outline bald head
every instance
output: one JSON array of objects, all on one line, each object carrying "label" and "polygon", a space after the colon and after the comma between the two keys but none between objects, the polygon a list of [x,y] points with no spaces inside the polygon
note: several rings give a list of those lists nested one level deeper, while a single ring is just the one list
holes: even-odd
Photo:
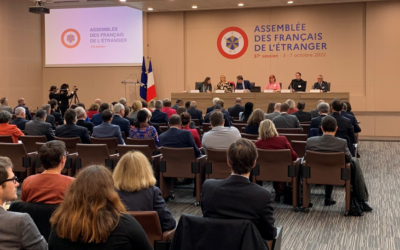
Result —
[{"label": "bald head", "polygon": [[190,106],[190,108],[196,108],[197,107],[197,103],[195,101],[191,101]]},{"label": "bald head", "polygon": [[237,97],[235,101],[235,104],[240,104],[241,106],[242,102],[242,101],[240,97]]},{"label": "bald head", "polygon": [[276,103],[274,107],[274,110],[280,112],[281,104],[282,103]]}]

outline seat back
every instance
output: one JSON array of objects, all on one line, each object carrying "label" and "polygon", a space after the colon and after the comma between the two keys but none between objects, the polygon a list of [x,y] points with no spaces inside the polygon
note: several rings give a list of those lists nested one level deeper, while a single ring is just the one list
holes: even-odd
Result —
[{"label": "seat back", "polygon": [[192,119],[192,120],[195,124],[196,128],[198,126],[200,126],[200,124],[199,119]]},{"label": "seat back", "polygon": [[256,175],[257,169],[253,172],[255,176],[256,180],[272,181],[287,182],[291,182],[293,177],[288,177],[288,166],[293,164],[292,159],[291,153],[290,149],[273,150],[257,149],[258,153],[257,163],[258,167],[259,175]]},{"label": "seat back", "polygon": [[167,126],[159,126],[161,131],[164,133],[165,132],[170,128]]},{"label": "seat back", "polygon": [[27,171],[26,167],[28,167],[28,165],[27,164],[25,168],[24,166],[24,157],[27,157],[27,153],[23,144],[11,143],[0,143],[0,154],[1,156],[5,156],[9,158],[13,164],[13,171],[16,172],[20,172],[24,173]]},{"label": "seat back", "polygon": [[141,152],[146,156],[149,161],[152,161],[152,151],[149,147],[148,145],[118,145],[118,151],[120,158],[128,152],[132,151],[132,150]]},{"label": "seat back", "polygon": [[[194,178],[195,174],[192,173],[192,169],[191,164],[196,160],[193,148],[177,148],[161,147],[161,152],[163,156],[163,163],[164,161],[166,166],[165,168],[165,172],[163,172],[163,177],[184,178]],[[160,171],[162,171],[160,165]]]},{"label": "seat back", "polygon": [[159,126],[167,126],[167,124],[165,123],[158,123]]},{"label": "seat back", "polygon": [[234,121],[232,124],[233,126],[234,122],[236,124],[242,124],[240,125],[245,126],[247,123],[247,121],[235,120]]},{"label": "seat back", "polygon": [[193,90],[196,90],[200,88],[200,86],[204,83],[202,82],[195,82],[195,89]]},{"label": "seat back", "polygon": [[228,178],[231,174],[231,169],[227,163],[226,149],[207,149],[207,155],[206,174],[206,178],[209,179],[224,179]]},{"label": "seat back", "polygon": [[332,82],[327,82],[328,89],[325,91],[329,91],[330,93],[331,83]]},{"label": "seat back", "polygon": [[302,133],[302,128],[277,128],[277,132],[279,133],[288,134],[302,134],[303,132]]},{"label": "seat back", "polygon": [[[341,179],[342,175],[342,168],[345,168],[345,156],[344,152],[336,152],[332,153],[318,152],[306,150],[306,161],[305,166],[309,167],[309,171],[310,175],[307,179],[307,183],[312,184],[337,185],[344,185],[345,181]],[[308,175],[304,173],[308,170],[303,168],[303,177]]]},{"label": "seat back", "polygon": [[209,123],[203,123],[202,126],[203,130],[203,134],[211,130],[212,128],[211,129],[211,124]]},{"label": "seat back", "polygon": [[13,143],[13,140],[11,135],[0,135],[0,143]]},{"label": "seat back", "polygon": [[244,138],[252,140],[257,140],[257,139],[259,135],[250,134],[242,133],[241,132],[241,137]]},{"label": "seat back", "polygon": [[20,139],[24,145],[27,152],[33,152],[37,151],[36,142],[40,142],[45,143],[47,142],[47,140],[46,136],[42,135],[44,136],[21,136]]},{"label": "seat back", "polygon": [[78,143],[76,146],[77,151],[81,162],[81,169],[91,165],[105,165],[105,160],[110,158],[109,157],[109,153],[108,148],[106,144],[84,144]]},{"label": "seat back", "polygon": [[153,248],[154,248],[154,242],[157,241],[162,241],[163,237],[160,222],[158,215],[156,211],[128,211],[127,213],[129,214],[137,220],[142,227],[146,234],[149,241]]},{"label": "seat back", "polygon": [[281,90],[282,88],[282,83],[280,82],[279,82]]},{"label": "seat back", "polygon": [[290,144],[292,140],[303,141],[307,141],[308,137],[308,135],[306,134],[278,134],[281,136],[285,136],[289,142]]},{"label": "seat back", "polygon": [[55,140],[59,140],[64,142],[66,146],[66,150],[70,153],[76,153],[77,151],[76,145],[79,143],[81,143],[81,141],[80,137],[65,138],[61,137],[55,137],[54,136]]},{"label": "seat back", "polygon": [[298,157],[299,158],[300,158],[304,157],[305,153],[306,141],[302,141],[292,140],[291,143],[291,145],[293,149],[296,153]]},{"label": "seat back", "polygon": [[233,125],[231,126],[235,127],[240,131],[242,131],[242,128],[246,126],[246,123],[235,123],[237,122],[231,124]]},{"label": "seat back", "polygon": [[117,153],[118,141],[116,137],[108,138],[103,138],[91,137],[91,144],[106,144],[108,148],[109,153],[112,154]]},{"label": "seat back", "polygon": [[128,145],[145,145],[149,146],[149,148],[153,151],[158,151],[156,144],[154,140],[155,139],[137,139],[127,138],[126,143]]},{"label": "seat back", "polygon": [[303,128],[303,130],[302,134],[307,134],[308,136],[310,129],[310,123],[306,124],[307,123],[303,123],[299,125]]}]

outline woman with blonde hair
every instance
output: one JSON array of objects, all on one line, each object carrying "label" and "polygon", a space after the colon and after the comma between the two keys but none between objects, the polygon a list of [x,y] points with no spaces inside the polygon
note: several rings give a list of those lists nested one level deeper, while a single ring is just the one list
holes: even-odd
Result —
[{"label": "woman with blonde hair", "polygon": [[156,180],[154,177],[153,170],[147,158],[141,152],[135,151],[130,151],[123,156],[119,161],[113,173],[114,185],[120,198],[128,211],[155,211],[158,213],[162,231],[172,230],[176,227],[176,223],[172,215],[166,207],[164,199],[162,198],[160,189],[155,186]]},{"label": "woman with blonde hair", "polygon": [[99,105],[97,103],[93,103],[90,107],[90,108],[87,113],[87,116],[91,119],[93,115],[99,113]]},{"label": "woman with blonde hair", "polygon": [[285,101],[287,102],[286,103],[289,105],[289,109],[287,113],[288,114],[294,113],[298,111],[298,109],[296,109],[296,105],[294,101],[295,100],[289,99]]},{"label": "woman with blonde hair", "polygon": [[257,135],[258,133],[260,123],[265,119],[264,115],[264,111],[258,108],[251,113],[251,114],[247,122],[247,124],[245,127],[245,133],[248,134],[253,134]]},{"label": "woman with blonde hair", "polygon": [[230,83],[226,81],[226,77],[223,75],[220,76],[220,81],[217,85],[217,89],[220,90],[225,90],[225,92],[233,92],[233,89]]},{"label": "woman with blonde hair", "polygon": [[[289,142],[285,136],[279,136],[274,124],[271,120],[264,120],[260,123],[259,130],[259,139],[255,143],[256,147],[260,149],[267,149],[271,150],[284,149],[291,149],[292,160],[294,161],[297,159],[297,155],[291,146]],[[283,182],[273,182],[273,186],[275,190],[276,195],[274,200],[279,202],[283,189]]]},{"label": "woman with blonde hair", "polygon": [[131,113],[129,117],[130,118],[134,119],[135,122],[137,120],[137,116],[138,112],[142,109],[142,105],[141,101],[137,100],[133,102],[132,107]]},{"label": "woman with blonde hair", "polygon": [[63,201],[53,214],[50,220],[52,228],[48,242],[49,250],[55,249],[60,250],[101,249],[147,249],[151,250],[152,248],[142,227],[133,217],[127,214],[124,206],[114,188],[114,184],[111,173],[108,169],[103,166],[92,165],[79,172],[77,176],[68,189],[64,197]]},{"label": "woman with blonde hair", "polygon": [[151,100],[148,104],[148,109],[151,111],[155,110],[155,103],[156,101],[155,100]]}]

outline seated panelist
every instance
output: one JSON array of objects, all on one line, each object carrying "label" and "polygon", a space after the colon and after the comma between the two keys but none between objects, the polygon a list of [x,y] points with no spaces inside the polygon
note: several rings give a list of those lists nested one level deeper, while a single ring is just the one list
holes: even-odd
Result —
[{"label": "seated panelist", "polygon": [[269,81],[265,87],[264,91],[265,90],[274,90],[274,92],[279,91],[281,90],[280,83],[276,81],[276,79],[274,75],[270,75],[269,77]]},{"label": "seated panelist", "polygon": [[223,75],[220,76],[220,81],[217,85],[217,90],[223,90],[228,93],[231,92],[233,92],[233,89],[229,82],[226,81],[226,77]]},{"label": "seated panelist", "polygon": [[323,81],[323,77],[322,75],[318,75],[317,78],[317,82],[313,84],[313,89],[319,89],[323,92],[327,92],[328,90],[328,85],[326,81]]},{"label": "seated panelist", "polygon": [[237,77],[236,90],[245,90],[245,92],[250,92],[251,90],[251,86],[250,82],[246,80],[246,81],[243,80],[243,76],[242,75],[238,75]]},{"label": "seated panelist", "polygon": [[198,87],[199,92],[210,93],[212,92],[212,88],[211,79],[210,77],[206,77],[202,84]]},{"label": "seated panelist", "polygon": [[305,82],[302,78],[301,80],[301,74],[300,72],[296,72],[295,77],[296,75],[296,78],[292,80],[288,88],[288,89],[292,89],[292,92],[305,92],[306,90],[306,80]]}]

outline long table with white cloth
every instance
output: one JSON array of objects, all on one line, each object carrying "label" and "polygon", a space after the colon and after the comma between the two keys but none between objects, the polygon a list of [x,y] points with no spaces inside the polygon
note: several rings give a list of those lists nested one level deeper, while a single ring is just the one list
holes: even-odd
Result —
[{"label": "long table with white cloth", "polygon": [[182,99],[184,102],[189,101],[196,101],[198,109],[203,111],[203,115],[205,115],[206,109],[213,105],[212,100],[216,97],[224,100],[224,109],[228,110],[228,108],[234,106],[236,98],[239,97],[242,99],[242,105],[244,106],[246,102],[252,102],[254,105],[254,109],[259,108],[265,111],[266,113],[268,105],[271,101],[283,103],[288,99],[294,100],[296,104],[301,100],[305,102],[305,111],[310,111],[317,108],[318,100],[323,99],[326,103],[331,103],[333,99],[338,98],[344,101],[350,102],[350,94],[347,92],[312,93],[308,92],[282,93],[190,93],[183,92],[179,93],[171,93],[171,99],[172,105],[174,105],[177,99]]}]

